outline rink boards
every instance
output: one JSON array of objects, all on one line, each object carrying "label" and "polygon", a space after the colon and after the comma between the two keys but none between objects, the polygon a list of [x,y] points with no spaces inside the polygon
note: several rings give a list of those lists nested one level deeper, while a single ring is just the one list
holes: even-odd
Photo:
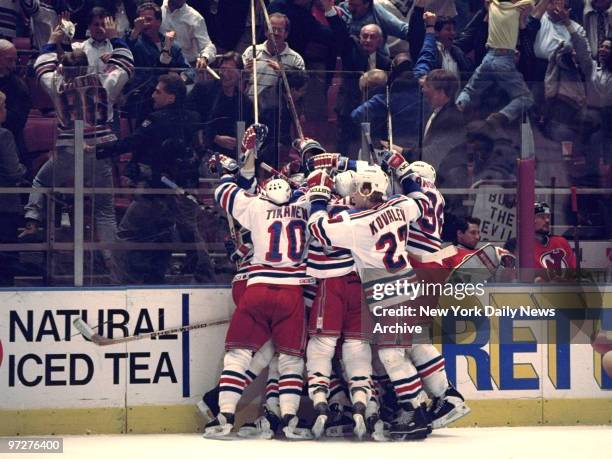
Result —
[{"label": "rink boards", "polygon": [[[215,385],[221,369],[224,337],[228,325],[223,325],[109,346],[97,346],[85,340],[71,324],[76,317],[82,317],[93,326],[102,323],[101,335],[114,338],[189,324],[213,322],[230,317],[233,309],[229,288],[168,288],[164,289],[60,289],[9,291],[0,293],[0,435],[111,433],[195,432],[202,429],[202,421],[194,407],[202,393]],[[580,339],[568,314],[557,314],[544,320],[520,320],[507,317],[464,318],[448,317],[437,323],[436,328],[452,326],[459,334],[455,343],[436,344],[443,352],[449,377],[466,397],[473,412],[455,425],[470,426],[610,424],[612,420],[612,381],[601,368],[601,358],[584,339]],[[528,291],[524,286],[491,286],[477,302],[497,305],[556,306],[558,310],[611,308],[612,304],[612,285],[579,294],[550,286]],[[252,414],[257,408],[262,385],[260,381],[247,391],[242,409]],[[581,322],[581,330],[592,330],[594,321]],[[578,344],[565,344],[568,332]],[[612,328],[605,320],[605,329]]]}]

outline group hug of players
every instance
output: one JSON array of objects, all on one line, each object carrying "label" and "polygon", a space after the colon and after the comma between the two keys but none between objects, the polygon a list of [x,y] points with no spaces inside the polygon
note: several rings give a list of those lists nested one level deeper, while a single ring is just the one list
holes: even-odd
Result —
[{"label": "group hug of players", "polygon": [[[234,427],[236,407],[245,389],[267,366],[268,370],[264,415],[239,429],[239,437],[307,439],[353,434],[358,439],[369,437],[378,441],[424,439],[435,429],[445,426],[470,412],[461,394],[448,382],[443,357],[433,345],[416,343],[410,334],[390,333],[375,336],[366,321],[371,319],[361,284],[378,280],[372,273],[382,272],[413,281],[420,281],[415,268],[458,263],[466,254],[441,251],[444,199],[435,186],[436,173],[432,165],[419,161],[409,164],[400,153],[386,152],[381,155],[381,167],[326,152],[315,140],[300,141],[301,165],[290,164],[279,174],[258,187],[255,180],[254,153],[265,137],[265,126],[255,124],[246,131],[242,146],[246,156],[241,168],[233,158],[221,157],[214,162],[223,173],[214,200],[240,225],[242,239],[231,256],[239,267],[231,289],[236,308],[226,336],[223,368],[217,388],[204,396],[198,407],[214,418],[205,426],[204,437],[213,438],[228,437]],[[305,425],[297,415],[304,384],[304,369],[307,376],[307,391],[315,410],[315,422]],[[394,176],[402,192],[392,195],[389,175]]]}]

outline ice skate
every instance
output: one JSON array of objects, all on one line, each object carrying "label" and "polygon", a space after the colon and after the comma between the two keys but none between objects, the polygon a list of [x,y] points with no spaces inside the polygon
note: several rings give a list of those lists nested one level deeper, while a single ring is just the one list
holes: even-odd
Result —
[{"label": "ice skate", "polygon": [[281,423],[280,418],[273,412],[267,409],[266,409],[264,414],[251,423],[244,424],[239,430],[237,434],[241,438],[264,439],[272,439]]},{"label": "ice skate", "polygon": [[219,415],[205,426],[203,437],[208,438],[222,438],[227,437],[230,433],[233,427],[234,421],[234,414],[228,413],[219,413]]},{"label": "ice skate", "polygon": [[431,431],[431,426],[429,425],[428,416],[425,410],[420,406],[416,408],[409,406],[403,406],[398,415],[391,424],[390,431],[390,435],[393,440],[404,440],[425,439]]},{"label": "ice skate", "polygon": [[283,417],[282,421],[283,425],[283,432],[286,438],[292,440],[310,440],[314,438],[314,437],[310,429],[304,427],[299,425],[300,419],[295,415],[288,414]]},{"label": "ice skate", "polygon": [[342,406],[338,404],[333,404],[330,408],[329,415],[325,430],[325,435],[328,437],[343,437],[349,435],[353,432],[354,424],[353,419],[346,414]]},{"label": "ice skate", "polygon": [[322,437],[323,433],[325,433],[325,429],[328,418],[330,414],[328,404],[324,402],[320,402],[314,407],[317,414],[317,416],[311,430],[314,438],[318,439]]},{"label": "ice skate", "polygon": [[373,414],[366,419],[367,430],[373,440],[380,442],[389,441],[389,425],[379,418],[378,414]]},{"label": "ice skate", "polygon": [[358,440],[362,440],[367,432],[367,428],[365,420],[365,405],[360,402],[354,404],[353,409],[353,416],[352,416],[354,423],[353,433]]},{"label": "ice skate", "polygon": [[429,411],[429,415],[432,420],[432,425],[433,429],[438,429],[444,427],[468,414],[471,410],[465,402],[462,396],[454,387],[450,386],[446,391],[443,397],[434,399]]}]

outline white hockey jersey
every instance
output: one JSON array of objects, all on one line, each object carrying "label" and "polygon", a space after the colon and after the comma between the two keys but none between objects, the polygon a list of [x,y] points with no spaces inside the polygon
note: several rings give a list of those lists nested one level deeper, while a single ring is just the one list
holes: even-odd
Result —
[{"label": "white hockey jersey", "polygon": [[109,123],[113,118],[113,106],[133,71],[133,57],[131,51],[124,47],[117,47],[113,50],[104,72],[100,73],[93,73],[66,80],[58,70],[59,61],[56,52],[49,52],[53,47],[45,46],[41,55],[37,59],[34,66],[37,78],[53,101],[58,120],[58,132],[56,146],[74,146],[74,121],[83,119],[84,125],[84,137],[87,144],[94,144],[96,140],[112,134]]},{"label": "white hockey jersey", "polygon": [[414,180],[421,186],[423,193],[427,199],[419,200],[422,210],[422,215],[417,220],[410,223],[407,243],[409,252],[413,254],[422,255],[436,252],[441,250],[442,242],[441,236],[444,219],[444,210],[445,202],[443,196],[437,188],[434,183],[420,177],[415,177]]},{"label": "white hockey jersey", "polygon": [[[311,238],[308,250],[307,265],[307,274],[318,279],[323,279],[343,276],[355,271],[355,264],[350,249],[337,247],[325,247],[315,238]],[[334,200],[327,206],[328,215],[334,216],[343,211],[350,209],[350,200],[348,197]]]},{"label": "white hockey jersey", "polygon": [[317,212],[309,219],[309,228],[313,236],[324,246],[342,247],[350,250],[353,256],[359,273],[368,268],[382,268],[392,271],[405,270],[410,269],[406,241],[408,234],[408,224],[421,216],[421,209],[415,200],[404,196],[395,196],[371,209],[359,211],[345,211],[331,218],[322,212]]},{"label": "white hockey jersey", "polygon": [[245,228],[251,231],[253,250],[252,264],[248,268],[248,285],[259,283],[290,285],[302,285],[312,283],[313,279],[306,276],[306,262],[307,242],[310,236],[307,227],[310,203],[303,199],[283,205],[277,205],[264,197],[251,194],[242,189],[234,182],[225,181],[215,189],[215,201]]}]

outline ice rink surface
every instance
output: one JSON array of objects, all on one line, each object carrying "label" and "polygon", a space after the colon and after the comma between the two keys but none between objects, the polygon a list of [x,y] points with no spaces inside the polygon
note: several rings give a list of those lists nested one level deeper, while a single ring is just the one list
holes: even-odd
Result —
[{"label": "ice rink surface", "polygon": [[[424,441],[378,443],[370,441],[335,440],[294,442],[275,440],[236,440],[230,441],[203,439],[200,434],[168,434],[88,436],[64,436],[64,458],[87,459],[99,458],[110,459],[128,458],[132,459],[149,458],[182,459],[192,458],[209,459],[251,459],[255,458],[288,459],[304,458],[313,459],[356,459],[360,458],[377,459],[456,459],[469,458],[504,459],[508,458],[525,459],[612,459],[612,426],[572,427],[455,428],[438,430]],[[41,456],[30,454],[19,454],[19,458]]]}]

